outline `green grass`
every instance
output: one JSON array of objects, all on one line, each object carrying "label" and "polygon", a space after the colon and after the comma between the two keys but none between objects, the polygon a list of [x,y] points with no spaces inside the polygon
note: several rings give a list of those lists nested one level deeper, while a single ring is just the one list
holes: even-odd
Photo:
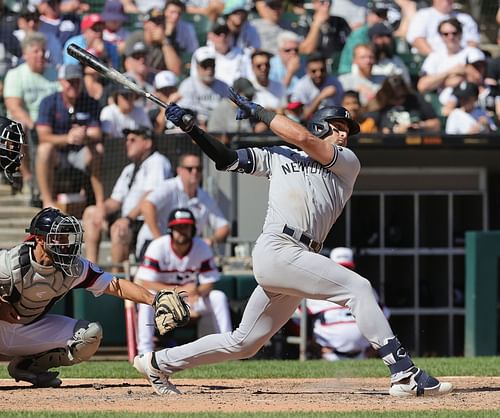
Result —
[{"label": "green grass", "polygon": [[[178,378],[215,378],[220,379],[243,378],[315,378],[338,377],[388,377],[388,370],[378,358],[369,360],[357,361],[328,362],[321,360],[311,360],[304,362],[292,360],[263,360],[235,361],[203,366],[184,371],[175,375]],[[479,357],[475,358],[414,358],[415,363],[422,368],[437,376],[500,376],[500,362],[498,357]],[[92,361],[83,363],[70,367],[64,367],[59,369],[62,378],[134,378],[140,376],[127,361]],[[0,367],[0,378],[9,378],[5,367]]]}]

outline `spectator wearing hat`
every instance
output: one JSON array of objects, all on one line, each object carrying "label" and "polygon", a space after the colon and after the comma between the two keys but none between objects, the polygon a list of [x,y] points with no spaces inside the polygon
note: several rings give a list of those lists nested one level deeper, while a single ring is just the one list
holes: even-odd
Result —
[{"label": "spectator wearing hat", "polygon": [[[144,91],[152,93],[154,89],[152,85],[147,80],[150,75],[149,69],[146,64],[146,58],[148,50],[146,44],[142,41],[138,41],[133,44],[128,44],[125,49],[124,54],[124,65],[125,75],[134,80]],[[138,99],[139,103],[140,104],[147,109],[154,107],[152,103],[144,97]]]},{"label": "spectator wearing hat", "polygon": [[[232,46],[231,35],[224,19],[219,18],[212,24],[207,37],[207,46],[212,49],[215,56],[215,77],[228,85],[232,85],[235,79],[243,77],[248,78],[250,70],[250,59],[248,52],[236,46]],[[193,57],[192,59],[190,73],[191,76],[196,76],[197,70],[197,66]]]},{"label": "spectator wearing hat", "polygon": [[[171,71],[165,70],[156,74],[154,81],[155,95],[161,100],[166,103],[176,103],[180,98],[177,87],[178,79],[176,75]],[[169,133],[173,130],[178,131],[177,127],[165,118],[165,109],[157,106],[149,110],[148,115],[152,124],[155,134]]]},{"label": "spectator wearing hat", "polygon": [[298,123],[302,124],[305,122],[303,113],[304,109],[304,104],[300,102],[289,102],[285,108],[284,111],[284,115],[288,117],[290,119]]},{"label": "spectator wearing hat", "polygon": [[457,99],[457,107],[451,111],[446,122],[446,134],[466,134],[489,133],[497,130],[496,126],[493,120],[484,109],[477,105],[477,101],[479,94],[479,89],[477,85],[467,81],[463,81],[453,89],[453,94]]},{"label": "spectator wearing hat", "polygon": [[304,119],[307,120],[319,109],[326,106],[340,106],[344,90],[342,85],[336,77],[328,73],[326,60],[321,53],[315,53],[308,56],[307,61],[306,74],[296,83],[291,96],[290,101],[297,101],[304,104]]},{"label": "spectator wearing hat", "polygon": [[61,11],[61,0],[41,0],[36,4],[40,15],[39,31],[46,35],[51,34],[58,38],[61,45],[64,45],[68,39],[79,34],[80,32],[80,18],[77,14],[64,12]]},{"label": "spectator wearing hat", "polygon": [[43,207],[56,207],[54,185],[55,173],[58,168],[71,168],[90,175],[90,179],[95,199],[97,205],[102,205],[104,198],[104,194],[101,175],[103,148],[101,143],[102,135],[99,123],[97,102],[90,98],[83,89],[82,72],[79,65],[68,64],[61,67],[58,73],[58,77],[61,88],[61,92],[54,93],[46,97],[41,101],[40,110],[36,124],[36,129],[39,142],[36,155],[36,174]]},{"label": "spectator wearing hat", "polygon": [[98,263],[99,248],[103,232],[109,232],[111,240],[111,256],[114,272],[122,270],[117,265],[128,259],[130,250],[134,249],[137,234],[143,222],[140,212],[140,202],[155,186],[173,175],[170,161],[156,150],[153,133],[149,127],[139,126],[135,129],[127,129],[123,131],[127,158],[131,161],[122,171],[114,186],[110,197],[105,200],[103,205],[97,206],[88,206],[85,210],[82,217],[84,232],[86,258],[94,263]]},{"label": "spectator wearing hat", "polygon": [[249,3],[245,0],[229,0],[225,2],[223,14],[230,33],[233,46],[237,46],[244,50],[248,50],[250,53],[261,48],[260,37],[254,25],[248,19],[248,13],[250,9]]},{"label": "spectator wearing hat", "polygon": [[368,5],[366,17],[366,23],[360,27],[352,31],[349,35],[341,52],[338,68],[338,74],[342,74],[349,73],[351,70],[353,54],[353,50],[357,45],[369,43],[370,39],[368,35],[368,29],[376,23],[387,23],[389,6],[388,2],[379,0],[373,0]]},{"label": "spectator wearing hat", "polygon": [[[207,126],[207,130],[217,134],[216,137],[225,144],[229,144],[232,134],[237,135],[241,133],[258,133],[267,131],[267,126],[261,122],[254,123],[248,119],[240,120],[236,120],[236,113],[238,108],[232,101],[227,98],[223,98],[210,115]],[[233,82],[232,86],[235,91],[250,100],[253,100],[256,93],[256,89],[248,79],[244,78],[239,78]]]},{"label": "spectator wearing hat", "polygon": [[165,41],[171,44],[179,56],[183,53],[191,54],[200,46],[197,38],[195,29],[193,24],[182,19],[182,15],[185,11],[185,4],[180,0],[167,0],[165,6],[164,10],[165,26],[164,31],[165,37]]},{"label": "spectator wearing hat", "polygon": [[278,39],[278,44],[279,50],[277,55],[273,56],[270,60],[270,69],[269,78],[274,81],[282,83],[286,90],[287,94],[291,94],[293,88],[298,81],[305,73],[305,67],[300,58],[299,53],[300,37],[296,33],[289,31],[284,31],[279,34]]},{"label": "spectator wearing hat", "polygon": [[366,105],[375,95],[379,89],[385,77],[384,75],[374,75],[372,71],[375,61],[375,55],[372,46],[368,44],[360,44],[355,47],[353,53],[353,64],[350,73],[339,75],[339,80],[344,90],[354,90],[359,92],[362,106]]},{"label": "spectator wearing hat", "polygon": [[105,23],[105,27],[103,33],[103,39],[106,41],[111,43],[117,47],[119,53],[122,54],[125,48],[125,42],[130,33],[130,32],[122,26],[128,21],[128,16],[124,11],[123,3],[119,0],[106,0],[101,16]]},{"label": "spectator wearing hat", "polygon": [[112,93],[113,103],[106,106],[102,109],[100,116],[102,131],[107,138],[121,138],[124,129],[135,129],[139,126],[144,126],[152,129],[152,126],[146,111],[143,106],[136,103],[137,98],[137,94],[120,84]]},{"label": "spectator wearing hat", "polygon": [[360,128],[360,132],[365,133],[377,133],[377,127],[374,119],[368,115],[366,113],[361,105],[359,94],[357,91],[351,90],[346,90],[344,94],[342,101],[341,106],[348,110],[350,114],[352,119],[359,123]]},{"label": "spectator wearing hat", "polygon": [[420,9],[415,14],[409,25],[406,39],[411,46],[417,50],[419,54],[427,56],[434,51],[445,51],[448,47],[445,36],[444,38],[439,26],[444,20],[457,19],[461,27],[460,33],[461,35],[459,45],[462,48],[469,47],[478,47],[480,39],[480,35],[477,24],[471,16],[454,8],[455,2],[452,0],[432,0],[432,6]]},{"label": "spectator wearing hat", "polygon": [[146,65],[153,77],[158,71],[168,70],[174,72],[178,77],[182,72],[182,61],[174,46],[174,43],[170,42],[165,36],[165,19],[163,9],[157,8],[152,8],[144,15],[143,20],[144,30],[134,31],[127,39],[125,45],[125,49],[131,48],[140,41],[147,46],[146,59]]},{"label": "spectator wearing hat", "polygon": [[64,64],[78,64],[78,61],[67,53],[67,47],[73,43],[82,48],[89,51],[94,55],[103,60],[107,61],[115,68],[119,68],[120,64],[118,51],[115,45],[103,39],[103,32],[105,27],[105,23],[101,15],[97,13],[94,13],[84,16],[80,26],[82,34],[69,38],[64,47]]},{"label": "spectator wearing hat", "polygon": [[[36,7],[28,3],[19,13],[17,23],[17,29],[13,32],[18,41],[21,43],[28,33],[39,32],[40,15]],[[58,38],[52,33],[43,33],[46,38],[46,58],[49,64],[57,68],[63,61],[62,46]]]},{"label": "spectator wearing hat", "polygon": [[456,17],[440,21],[438,27],[438,31],[447,48],[433,51],[427,56],[422,65],[420,77],[417,84],[418,90],[423,93],[430,92],[435,92],[439,93],[446,87],[454,88],[464,80],[466,60],[470,54],[480,55],[485,60],[484,54],[478,48],[470,46],[463,47],[461,41],[463,28],[461,23]]},{"label": "spectator wearing hat", "polygon": [[372,69],[372,74],[385,76],[394,75],[401,75],[407,83],[411,83],[412,81],[407,67],[401,58],[395,54],[394,45],[393,31],[391,27],[384,23],[377,23],[369,28],[368,33],[370,40],[370,45],[372,46],[375,58],[375,62]]},{"label": "spectator wearing hat", "polygon": [[208,47],[202,47],[197,49],[193,55],[194,61],[197,67],[196,75],[189,77],[182,81],[179,87],[179,93],[181,98],[178,102],[179,106],[189,109],[196,113],[197,120],[199,125],[205,128],[212,112],[223,97],[227,97],[228,91],[228,85],[215,77],[216,55],[212,48]]}]

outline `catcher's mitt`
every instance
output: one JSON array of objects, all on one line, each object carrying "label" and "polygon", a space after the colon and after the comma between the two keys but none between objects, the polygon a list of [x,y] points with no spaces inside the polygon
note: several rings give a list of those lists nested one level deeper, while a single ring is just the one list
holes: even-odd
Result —
[{"label": "catcher's mitt", "polygon": [[190,317],[189,307],[185,301],[183,295],[187,292],[181,292],[179,293],[174,290],[165,290],[167,289],[158,291],[152,305],[155,311],[155,326],[161,336],[178,327],[186,325],[189,321]]}]

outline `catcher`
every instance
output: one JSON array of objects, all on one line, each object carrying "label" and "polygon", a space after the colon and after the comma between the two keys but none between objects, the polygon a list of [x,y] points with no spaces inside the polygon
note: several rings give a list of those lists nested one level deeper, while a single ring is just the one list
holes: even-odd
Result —
[{"label": "catcher", "polygon": [[29,235],[24,242],[10,250],[0,251],[0,353],[12,358],[8,366],[8,373],[17,381],[27,381],[38,387],[58,387],[62,384],[57,372],[48,369],[61,366],[70,366],[89,359],[97,350],[102,339],[103,331],[99,323],[47,313],[53,305],[73,288],[84,288],[97,296],[108,294],[139,303],[152,305],[155,310],[155,322],[159,324],[159,332],[163,333],[189,321],[189,310],[182,298],[175,291],[160,291],[155,296],[143,287],[126,280],[120,280],[80,256],[83,233],[80,222],[74,217],[68,216],[54,208],[46,208],[36,214],[27,230]]}]

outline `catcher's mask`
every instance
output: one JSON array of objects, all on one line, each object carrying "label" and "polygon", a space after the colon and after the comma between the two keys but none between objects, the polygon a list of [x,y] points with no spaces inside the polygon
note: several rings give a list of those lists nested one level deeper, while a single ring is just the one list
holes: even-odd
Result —
[{"label": "catcher's mask", "polygon": [[69,276],[76,277],[81,274],[83,265],[80,258],[83,239],[83,230],[79,221],[73,216],[66,215],[56,208],[49,208],[42,209],[32,220],[30,226],[26,231],[32,235],[41,236],[45,237],[45,249],[52,259],[56,267]]},{"label": "catcher's mask", "polygon": [[184,208],[179,208],[174,210],[169,214],[168,221],[167,225],[170,231],[173,226],[180,225],[193,225],[192,232],[192,238],[196,232],[196,221],[194,216],[190,209]]},{"label": "catcher's mask", "polygon": [[21,150],[22,146],[25,142],[25,135],[21,124],[3,116],[0,116],[0,169],[3,170],[8,181],[12,183],[14,174],[18,172],[23,156]]},{"label": "catcher's mask", "polygon": [[333,106],[329,107],[325,107],[317,111],[309,122],[308,127],[309,131],[319,138],[324,138],[331,134],[332,130],[328,122],[335,120],[342,120],[347,123],[349,130],[348,136],[354,135],[360,132],[360,128],[358,123],[352,119],[350,114],[344,107],[338,106]]}]

